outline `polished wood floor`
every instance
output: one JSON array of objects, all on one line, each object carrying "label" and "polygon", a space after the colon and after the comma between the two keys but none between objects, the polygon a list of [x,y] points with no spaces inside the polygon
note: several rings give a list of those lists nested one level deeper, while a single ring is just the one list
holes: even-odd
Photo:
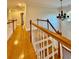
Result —
[{"label": "polished wood floor", "polygon": [[25,29],[21,29],[23,28],[21,26],[17,26],[16,30],[14,32],[10,38],[9,39],[7,43],[7,59],[36,59],[36,55],[32,45],[29,38],[28,31],[27,33]]},{"label": "polished wood floor", "polygon": [[[20,26],[17,26],[17,27],[14,32],[9,39],[7,43],[7,59],[36,59],[36,54],[32,45],[30,41],[30,36],[29,38],[30,34],[29,33],[31,32],[28,32]],[[58,55],[55,55],[55,59],[60,59],[56,56]],[[49,43],[50,43],[50,42],[49,41]]]}]

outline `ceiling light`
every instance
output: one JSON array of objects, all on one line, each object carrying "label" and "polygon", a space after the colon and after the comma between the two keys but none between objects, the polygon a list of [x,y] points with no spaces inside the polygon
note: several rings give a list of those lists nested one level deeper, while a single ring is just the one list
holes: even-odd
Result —
[{"label": "ceiling light", "polygon": [[61,4],[61,6],[60,10],[61,8],[60,12],[57,17],[58,19],[63,20],[69,18],[68,14],[67,16],[66,13],[64,13],[62,5],[62,0],[60,0]]}]

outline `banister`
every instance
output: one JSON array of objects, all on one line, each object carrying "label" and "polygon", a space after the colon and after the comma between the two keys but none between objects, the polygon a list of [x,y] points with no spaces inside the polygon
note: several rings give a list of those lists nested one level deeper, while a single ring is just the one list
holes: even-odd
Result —
[{"label": "banister", "polygon": [[36,19],[38,20],[36,21],[48,21],[46,20]]},{"label": "banister", "polygon": [[24,13],[19,14],[21,15],[21,24],[23,27],[24,23],[23,17]]},{"label": "banister", "polygon": [[37,19],[37,21],[44,21],[49,23],[56,33],[58,33],[56,29],[55,28],[48,19],[46,20]]},{"label": "banister", "polygon": [[15,21],[17,21],[17,19],[15,20],[10,20],[6,23],[8,24],[13,23]]},{"label": "banister", "polygon": [[52,37],[56,39],[54,40],[56,40],[67,47],[67,48],[71,49],[71,40],[65,37],[53,32],[49,31],[46,29],[36,24],[31,21],[31,24],[43,31]]},{"label": "banister", "polygon": [[[47,22],[48,29],[49,31],[49,24],[51,26],[56,33],[61,35],[62,33],[56,30],[55,28],[48,19],[46,20],[37,19],[37,21],[42,21]],[[60,42],[58,42],[58,53],[59,59],[61,57],[60,54]]]},{"label": "banister", "polygon": [[13,33],[14,31],[14,22],[18,20],[17,19],[15,20],[10,20],[6,23],[8,24],[12,23],[13,27]]}]

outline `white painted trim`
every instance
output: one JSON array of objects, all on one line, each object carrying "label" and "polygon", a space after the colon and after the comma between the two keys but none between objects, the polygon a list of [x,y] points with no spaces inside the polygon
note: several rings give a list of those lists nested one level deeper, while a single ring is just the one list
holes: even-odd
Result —
[{"label": "white painted trim", "polygon": [[53,45],[51,44],[49,45],[48,45],[40,49],[37,50],[40,51],[41,51]]},{"label": "white painted trim", "polygon": [[71,52],[71,49],[67,48],[66,46],[62,45],[63,47],[67,49],[67,50]]},{"label": "white painted trim", "polygon": [[59,59],[63,59],[63,55],[62,48],[62,44],[60,44],[60,54],[61,58]]}]

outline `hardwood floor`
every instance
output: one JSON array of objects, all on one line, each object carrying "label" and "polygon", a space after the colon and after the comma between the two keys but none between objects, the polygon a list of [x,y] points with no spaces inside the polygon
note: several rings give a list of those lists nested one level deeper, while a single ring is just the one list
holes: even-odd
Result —
[{"label": "hardwood floor", "polygon": [[10,38],[9,39],[7,43],[7,59],[36,59],[36,55],[32,45],[29,38],[28,33],[28,31],[27,33],[25,29],[21,29],[23,28],[21,26],[17,26],[16,30],[14,32]]}]

